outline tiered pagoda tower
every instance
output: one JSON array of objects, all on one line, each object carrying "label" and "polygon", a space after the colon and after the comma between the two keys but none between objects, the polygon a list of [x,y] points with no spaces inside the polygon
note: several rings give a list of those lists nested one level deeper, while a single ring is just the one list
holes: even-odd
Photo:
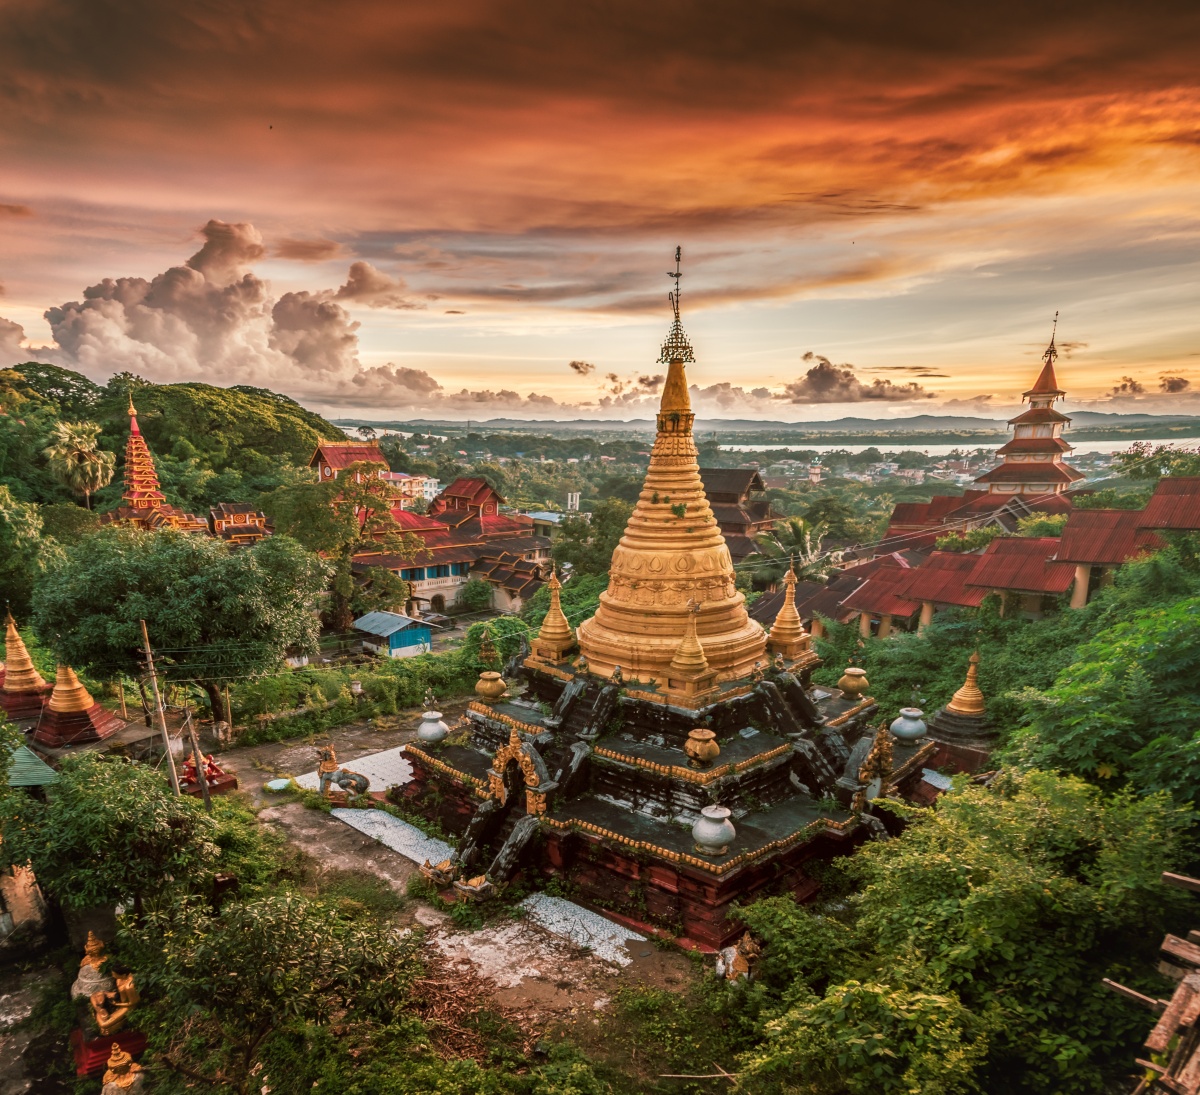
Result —
[{"label": "tiered pagoda tower", "polygon": [[207,522],[168,503],[161,489],[153,457],[139,426],[131,393],[129,402],[130,432],[126,447],[122,504],[102,517],[102,522],[133,525],[145,529],[174,528],[187,532],[209,534]]},{"label": "tiered pagoda tower", "polygon": [[[619,666],[625,679],[655,685],[670,693],[691,695],[713,690],[718,681],[746,677],[766,656],[766,633],[747,613],[743,594],[736,589],[732,559],[701,482],[685,368],[695,357],[679,317],[678,267],[675,290],[670,295],[674,317],[658,361],[669,366],[657,418],[657,432],[644,485],[612,560],[609,583],[595,616],[579,626],[579,646],[596,675],[610,677]],[[695,657],[687,661],[688,672],[674,668],[680,646],[692,626],[703,653],[704,669]]]},{"label": "tiered pagoda tower", "polygon": [[0,688],[0,707],[10,719],[19,720],[38,717],[53,687],[38,672],[20,635],[12,615],[8,613],[6,617],[6,663],[3,684]]},{"label": "tiered pagoda tower", "polygon": [[671,326],[659,359],[669,367],[657,419],[657,434],[644,487],[613,557],[609,585],[594,616],[573,627],[561,609],[557,576],[550,582],[551,606],[540,631],[506,667],[512,699],[470,704],[460,731],[439,742],[406,745],[414,779],[394,792],[463,836],[451,859],[422,868],[427,877],[475,899],[508,882],[518,869],[564,878],[582,897],[635,919],[669,925],[678,936],[720,947],[741,933],[730,906],[776,890],[809,897],[819,888],[803,865],[850,850],[864,833],[856,809],[835,805],[835,789],[861,790],[862,758],[874,735],[865,725],[877,707],[859,688],[813,689],[808,679],[818,659],[795,611],[794,579],[769,636],[747,613],[728,549],[700,481],[685,365],[695,359],[679,315],[680,254],[677,250]]},{"label": "tiered pagoda tower", "polygon": [[1054,409],[1054,403],[1067,394],[1058,386],[1054,365],[1058,355],[1055,343],[1057,312],[1051,340],[1043,356],[1043,367],[1033,387],[1022,396],[1030,408],[1009,422],[1014,428],[1014,438],[997,451],[1003,463],[975,479],[976,483],[986,486],[989,494],[1036,496],[1061,493],[1085,476],[1066,463],[1064,457],[1074,449],[1062,438],[1063,428],[1071,423],[1069,417]]}]

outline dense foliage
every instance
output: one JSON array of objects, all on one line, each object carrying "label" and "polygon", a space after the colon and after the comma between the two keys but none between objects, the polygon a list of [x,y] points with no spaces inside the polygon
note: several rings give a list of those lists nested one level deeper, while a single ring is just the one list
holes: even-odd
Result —
[{"label": "dense foliage", "polygon": [[223,718],[222,685],[232,680],[278,669],[289,650],[314,651],[319,628],[314,611],[326,579],[326,565],[283,535],[231,553],[222,542],[167,530],[149,535],[133,529],[108,527],[67,548],[39,582],[32,610],[35,633],[67,664],[88,670],[95,678],[138,677],[144,661],[141,623],[144,619],[163,675],[169,680],[194,682],[207,693],[214,716]]},{"label": "dense foliage", "polygon": [[1180,865],[1193,817],[1163,795],[1106,794],[1076,778],[1032,771],[1003,777],[990,788],[962,786],[940,800],[935,810],[904,809],[910,824],[901,837],[865,847],[842,868],[852,893],[811,911],[787,899],[770,899],[749,907],[744,918],[767,943],[762,985],[750,995],[764,1039],[744,1054],[744,1079],[780,1082],[782,1089],[816,1095],[953,1092],[1091,1094],[1125,1072],[1146,1029],[1145,1018],[1100,984],[1105,976],[1145,986],[1158,941],[1179,904],[1159,881],[1159,872]]}]

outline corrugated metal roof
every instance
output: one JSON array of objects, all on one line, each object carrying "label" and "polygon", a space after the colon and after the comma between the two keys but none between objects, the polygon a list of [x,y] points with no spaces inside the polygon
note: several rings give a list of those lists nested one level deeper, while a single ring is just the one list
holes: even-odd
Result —
[{"label": "corrugated metal roof", "polygon": [[13,787],[50,785],[59,781],[59,774],[42,760],[25,745],[17,745],[10,755],[7,783]]},{"label": "corrugated metal roof", "polygon": [[1060,544],[1059,538],[1004,537],[993,541],[976,561],[976,566],[967,579],[967,585],[990,590],[1003,590],[1015,592],[1061,594],[1071,587],[1075,573],[1073,564],[1053,560]]},{"label": "corrugated metal roof", "polygon": [[1042,483],[1049,484],[1074,482],[1085,478],[1084,474],[1064,463],[1044,462],[1005,463],[977,477],[975,481],[981,483]]},{"label": "corrugated metal roof", "polygon": [[353,622],[354,628],[374,636],[387,637],[412,625],[422,625],[423,622],[398,613],[381,610],[369,613]]},{"label": "corrugated metal roof", "polygon": [[899,616],[906,619],[921,608],[920,602],[898,595],[897,590],[907,583],[911,571],[892,566],[880,568],[842,602],[844,608],[872,614]]},{"label": "corrugated metal roof", "polygon": [[386,460],[383,456],[377,442],[357,442],[353,441],[341,442],[321,441],[309,463],[310,468],[316,466],[322,456],[330,467],[341,470],[357,462],[368,462],[387,466]]},{"label": "corrugated metal roof", "polygon": [[1059,561],[1081,564],[1116,566],[1140,554],[1156,550],[1163,546],[1163,541],[1152,532],[1139,528],[1144,515],[1138,510],[1093,509],[1073,511],[1062,531],[1061,542],[1056,556]]},{"label": "corrugated metal roof", "polygon": [[1142,512],[1140,527],[1149,529],[1200,530],[1200,477],[1170,477],[1159,480],[1153,495]]},{"label": "corrugated metal roof", "polygon": [[928,601],[938,604],[966,607],[975,607],[981,604],[986,594],[986,590],[967,588],[966,579],[979,560],[979,556],[939,551],[933,551],[926,562],[919,567],[905,572],[905,581],[894,590],[898,596],[920,601]]}]

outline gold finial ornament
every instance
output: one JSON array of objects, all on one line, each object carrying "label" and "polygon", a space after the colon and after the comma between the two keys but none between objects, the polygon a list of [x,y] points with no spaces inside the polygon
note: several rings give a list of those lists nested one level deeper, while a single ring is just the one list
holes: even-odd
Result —
[{"label": "gold finial ornament", "polygon": [[786,658],[794,658],[807,651],[811,645],[811,639],[804,627],[795,602],[795,592],[798,581],[794,569],[794,561],[790,561],[788,573],[784,576],[785,594],[784,601],[770,630],[768,637],[769,647],[774,652],[783,654]]},{"label": "gold finial ornament", "polygon": [[707,671],[709,666],[702,645],[697,637],[696,620],[701,610],[701,604],[691,600],[688,606],[688,613],[684,636],[670,664],[670,669],[675,673],[687,675],[698,675]]},{"label": "gold finial ornament", "polygon": [[[684,364],[695,359],[678,317],[680,276],[677,252],[676,288],[671,294],[673,322],[662,352],[668,367],[657,418],[657,432],[643,489],[612,558],[609,582],[594,616],[578,625],[579,644],[595,675],[608,679],[618,664],[629,682],[668,682],[681,649],[680,635],[695,630],[696,643],[715,679],[746,678],[765,654],[766,635],[761,626],[747,615],[743,594],[737,590],[731,556],[703,489],[693,433],[693,418]],[[683,653],[686,665],[697,661],[689,643]],[[701,607],[689,624],[689,601]]]},{"label": "gold finial ornament", "polygon": [[979,716],[985,714],[985,700],[977,682],[977,668],[981,659],[977,651],[971,655],[964,684],[958,689],[946,707],[947,710],[962,715]]},{"label": "gold finial ornament", "polygon": [[562,585],[554,568],[547,584],[550,591],[550,606],[539,631],[536,643],[536,651],[539,657],[545,660],[556,662],[562,660],[564,653],[575,644],[575,635],[561,607],[561,593]]},{"label": "gold finial ornament", "polygon": [[119,1043],[113,1042],[111,1054],[107,1062],[107,1069],[103,1076],[103,1083],[106,1093],[111,1085],[121,1090],[132,1090],[141,1091],[144,1081],[142,1066],[134,1062],[130,1054],[122,1049]]},{"label": "gold finial ornament", "polygon": [[51,711],[64,713],[88,711],[96,702],[85,687],[79,680],[75,672],[71,667],[59,664],[57,668],[56,682],[47,705]]},{"label": "gold finial ornament", "polygon": [[3,686],[3,690],[8,693],[49,691],[50,686],[37,670],[19,633],[10,611],[6,619],[6,672]]}]

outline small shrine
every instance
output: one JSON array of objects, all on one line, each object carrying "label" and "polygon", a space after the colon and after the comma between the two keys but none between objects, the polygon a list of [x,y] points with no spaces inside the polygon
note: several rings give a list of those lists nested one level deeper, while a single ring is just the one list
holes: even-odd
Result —
[{"label": "small shrine", "polygon": [[929,736],[940,744],[943,763],[957,770],[973,773],[986,766],[999,738],[998,732],[987,715],[985,699],[979,687],[977,677],[980,655],[976,651],[970,657],[965,681],[946,705],[935,713],[929,720]]},{"label": "small shrine", "polygon": [[6,617],[6,661],[3,682],[0,686],[0,706],[8,718],[15,721],[38,718],[53,687],[38,672],[18,631],[13,616],[9,612]]},{"label": "small shrine", "polygon": [[71,667],[60,664],[57,669],[56,682],[48,700],[42,710],[34,734],[34,741],[51,748],[102,740],[123,729],[126,724],[113,713],[96,702]]},{"label": "small shrine", "polygon": [[720,950],[744,935],[730,907],[776,891],[811,897],[820,887],[805,865],[848,852],[866,835],[859,795],[834,798],[853,752],[875,741],[867,723],[877,710],[860,669],[836,689],[813,688],[810,677],[819,660],[795,608],[795,572],[788,573],[783,604],[769,631],[750,617],[736,584],[732,558],[701,482],[685,366],[696,359],[680,320],[678,250],[670,329],[659,359],[667,368],[650,464],[640,496],[612,558],[609,584],[594,616],[573,628],[562,610],[558,575],[549,578],[550,608],[538,633],[506,667],[503,680],[519,696],[472,703],[454,733],[423,736],[405,750],[415,774],[397,793],[461,836],[451,859],[423,868],[427,876],[473,900],[484,897],[523,869],[562,880],[585,898],[632,922],[657,924],[696,944]]}]

